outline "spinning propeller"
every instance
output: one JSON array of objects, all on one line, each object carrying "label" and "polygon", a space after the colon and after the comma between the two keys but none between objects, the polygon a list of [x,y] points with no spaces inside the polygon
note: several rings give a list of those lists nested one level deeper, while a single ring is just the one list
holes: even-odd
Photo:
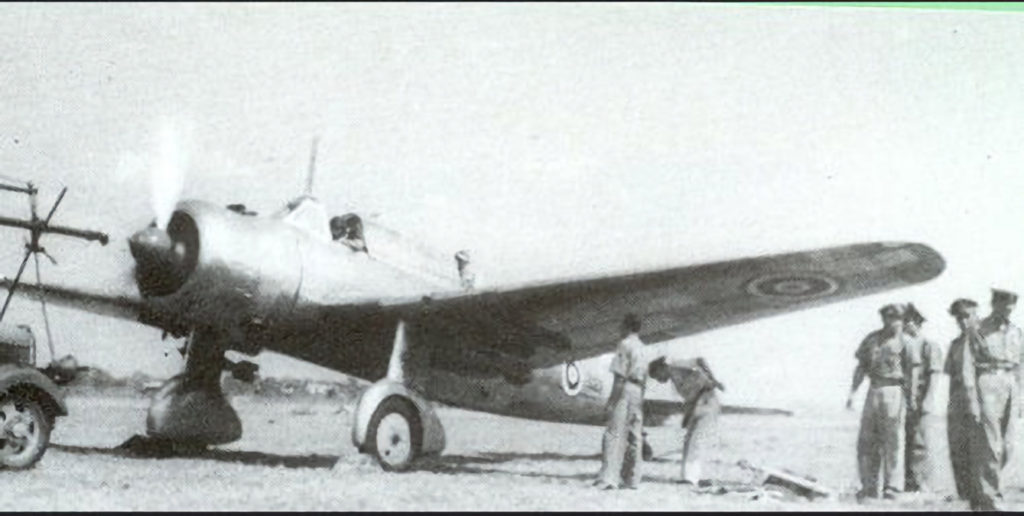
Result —
[{"label": "spinning propeller", "polygon": [[154,214],[154,221],[150,226],[137,232],[129,238],[129,248],[136,263],[134,276],[142,296],[163,295],[171,293],[183,284],[191,269],[186,263],[197,253],[198,235],[194,222],[186,216],[173,218],[176,206],[182,194],[186,173],[187,155],[181,143],[181,131],[170,122],[164,122],[157,135],[155,158],[150,167],[150,205]]}]

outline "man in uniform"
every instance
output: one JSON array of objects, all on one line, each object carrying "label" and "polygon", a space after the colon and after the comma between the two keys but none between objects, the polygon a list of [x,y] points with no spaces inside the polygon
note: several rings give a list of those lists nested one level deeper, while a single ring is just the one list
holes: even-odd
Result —
[{"label": "man in uniform", "polygon": [[950,343],[945,364],[945,372],[949,377],[949,393],[947,413],[947,432],[951,464],[958,497],[969,501],[975,506],[977,484],[972,465],[973,460],[971,448],[979,435],[980,406],[976,388],[976,375],[972,353],[971,339],[980,339],[978,333],[979,321],[976,311],[977,303],[969,299],[958,299],[952,303],[949,312],[957,321],[962,333]]},{"label": "man in uniform", "polygon": [[468,250],[460,250],[455,254],[455,258],[461,286],[464,290],[472,290],[475,285],[476,276],[470,261],[470,258]]},{"label": "man in uniform", "polygon": [[682,469],[682,484],[701,485],[702,461],[717,431],[717,417],[722,409],[715,390],[724,390],[724,386],[717,381],[703,358],[666,360],[665,356],[651,362],[648,370],[649,376],[662,383],[671,380],[683,401],[683,427],[687,430],[683,446]]},{"label": "man in uniform", "polygon": [[977,378],[976,384],[980,406],[980,423],[983,437],[972,451],[977,469],[978,489],[976,506],[983,510],[995,510],[1002,498],[1000,480],[1001,473],[1012,456],[1015,436],[1015,422],[1020,410],[1019,402],[1021,381],[1021,371],[1020,366],[1024,336],[1020,328],[1010,322],[1009,317],[1015,307],[1017,295],[1008,291],[993,289],[990,315],[981,321],[978,330],[980,338],[972,341],[972,350]]},{"label": "man in uniform", "polygon": [[625,316],[621,328],[622,338],[618,345],[610,369],[614,376],[612,391],[607,406],[607,425],[602,442],[603,461],[601,470],[594,485],[604,490],[622,487],[635,490],[640,479],[639,464],[642,460],[639,449],[642,445],[643,403],[648,364],[643,351],[644,344],[640,339],[641,321],[637,315],[630,313]]},{"label": "man in uniform", "polygon": [[917,369],[917,383],[911,386],[909,395],[913,397],[917,410],[908,410],[906,415],[905,472],[905,490],[909,492],[916,491],[926,492],[930,490],[932,477],[933,465],[930,447],[933,442],[934,423],[930,417],[934,409],[934,400],[937,377],[933,376],[942,372],[943,366],[942,350],[937,344],[925,338],[921,332],[921,328],[926,319],[912,303],[907,303],[904,317],[904,331],[909,340],[912,362]]},{"label": "man in uniform", "polygon": [[916,410],[913,398],[907,396],[910,386],[916,384],[916,375],[907,339],[903,333],[903,320],[904,310],[902,306],[890,304],[879,310],[885,327],[871,333],[863,340],[855,354],[858,364],[854,372],[852,387],[846,406],[852,408],[852,398],[865,376],[870,377],[870,385],[862,414],[857,446],[858,465],[862,486],[857,498],[878,497],[878,477],[880,466],[883,471],[884,498],[895,499],[904,489],[905,416],[907,409]]}]

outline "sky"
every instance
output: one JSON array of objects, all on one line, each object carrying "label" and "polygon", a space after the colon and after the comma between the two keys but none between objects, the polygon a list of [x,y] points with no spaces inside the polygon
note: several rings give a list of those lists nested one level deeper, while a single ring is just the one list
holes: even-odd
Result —
[{"label": "sky", "polygon": [[[314,193],[332,213],[354,208],[444,252],[467,248],[473,252],[480,286],[687,264],[866,241],[916,241],[935,247],[948,260],[944,275],[924,285],[715,331],[678,341],[675,351],[706,356],[727,388],[726,403],[797,407],[842,407],[854,365],[853,352],[864,335],[880,325],[876,309],[887,302],[913,301],[929,319],[925,331],[944,346],[957,332],[945,309],[955,297],[972,297],[986,305],[990,286],[1024,291],[1022,177],[1024,120],[1024,13],[801,6],[646,4],[7,4],[0,6],[0,175],[35,180],[47,207],[63,184],[70,190],[53,222],[109,232],[109,246],[52,236],[43,242],[59,264],[42,263],[45,280],[100,290],[130,287],[130,258],[125,239],[153,219],[150,171],[159,165],[159,133],[169,120],[180,130],[184,196],[271,212],[303,191],[311,139],[320,137]],[[51,306],[56,351],[124,375],[139,370],[166,377],[183,367],[172,342],[150,328]],[[264,375],[333,377],[326,371],[277,356],[259,356]],[[22,250],[22,233],[0,228],[0,272],[13,276]],[[40,325],[38,304],[19,299],[9,320]],[[25,200],[7,193],[0,198],[2,215],[25,216]]]}]

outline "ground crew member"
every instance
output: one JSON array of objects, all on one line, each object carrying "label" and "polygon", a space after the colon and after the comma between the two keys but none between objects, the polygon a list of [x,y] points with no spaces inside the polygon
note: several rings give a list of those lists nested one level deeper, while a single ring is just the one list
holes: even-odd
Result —
[{"label": "ground crew member", "polygon": [[642,443],[643,412],[642,408],[648,363],[643,350],[644,345],[639,336],[641,321],[637,315],[630,313],[625,316],[621,328],[622,338],[618,345],[610,369],[614,376],[614,381],[607,407],[607,425],[602,442],[603,461],[601,470],[594,485],[601,489],[612,489],[620,487],[636,489],[640,479],[639,463],[643,460],[640,454]]},{"label": "ground crew member", "polygon": [[972,442],[978,439],[980,432],[979,420],[980,416],[980,405],[976,389],[976,375],[970,342],[972,338],[981,339],[977,332],[980,322],[976,313],[977,303],[969,299],[957,299],[950,307],[949,312],[957,321],[962,333],[950,343],[944,369],[949,378],[949,393],[947,413],[947,432],[951,464],[958,497],[970,501],[973,508],[976,500],[977,483],[974,473],[972,451]]},{"label": "ground crew member", "polygon": [[1008,291],[993,289],[990,315],[981,321],[978,331],[981,338],[972,340],[972,351],[977,378],[976,384],[980,406],[980,423],[984,438],[978,440],[978,447],[973,450],[979,491],[976,506],[982,510],[995,510],[1002,499],[1000,480],[1001,473],[1012,456],[1015,436],[1015,422],[1020,412],[1020,366],[1024,336],[1020,328],[1010,322],[1009,317],[1015,307],[1017,295]]},{"label": "ground crew member", "polygon": [[883,469],[884,498],[895,499],[904,489],[905,416],[907,409],[916,410],[913,398],[907,396],[910,386],[915,384],[916,375],[909,346],[903,332],[903,320],[904,310],[902,306],[890,304],[879,310],[885,327],[871,333],[863,340],[855,354],[858,364],[854,372],[852,387],[846,406],[852,409],[852,398],[865,376],[870,377],[870,385],[862,414],[857,446],[858,466],[862,487],[857,498],[878,497],[878,483],[879,469]]},{"label": "ground crew member", "polygon": [[931,455],[931,446],[934,440],[934,424],[929,417],[934,409],[934,402],[937,374],[941,374],[943,367],[942,349],[935,343],[923,336],[921,328],[926,319],[912,303],[907,303],[904,317],[904,332],[909,339],[913,356],[912,362],[917,368],[917,383],[911,386],[910,394],[914,399],[917,410],[908,410],[906,418],[905,469],[905,491],[930,491],[932,484],[932,472],[934,467]]},{"label": "ground crew member", "polygon": [[682,483],[696,486],[702,483],[702,462],[717,433],[717,422],[721,407],[715,389],[724,390],[724,386],[717,381],[703,358],[667,360],[664,356],[650,363],[648,370],[649,376],[662,383],[671,380],[683,401],[683,426],[686,430],[683,448],[682,467]]},{"label": "ground crew member", "polygon": [[474,288],[476,279],[474,270],[471,264],[468,250],[460,250],[455,254],[455,258],[461,286],[464,290],[471,290]]}]

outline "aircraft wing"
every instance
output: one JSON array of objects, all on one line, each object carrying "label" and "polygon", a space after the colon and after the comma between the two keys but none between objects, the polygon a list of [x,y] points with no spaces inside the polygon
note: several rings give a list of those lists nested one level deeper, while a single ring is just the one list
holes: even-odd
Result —
[{"label": "aircraft wing", "polygon": [[[517,286],[465,294],[451,294],[415,301],[418,311],[406,313],[436,338],[430,347],[439,349],[445,360],[433,360],[434,367],[483,367],[488,359],[497,367],[533,368],[612,352],[619,338],[619,328],[624,313],[635,312],[643,320],[642,340],[651,344],[761,318],[814,307],[912,285],[935,278],[944,270],[945,262],[937,252],[926,245],[911,243],[866,243],[642,272]],[[381,300],[377,306],[398,308],[412,300]],[[473,353],[456,353],[446,348],[456,348]]]},{"label": "aircraft wing", "polygon": [[[49,303],[84,310],[102,315],[134,321],[138,321],[143,312],[144,304],[140,296],[120,292],[96,290],[91,290],[45,284],[40,286],[34,283],[20,282],[16,289],[16,294],[35,299],[44,299]],[[0,276],[0,287],[10,289],[12,281],[5,277]]]}]

